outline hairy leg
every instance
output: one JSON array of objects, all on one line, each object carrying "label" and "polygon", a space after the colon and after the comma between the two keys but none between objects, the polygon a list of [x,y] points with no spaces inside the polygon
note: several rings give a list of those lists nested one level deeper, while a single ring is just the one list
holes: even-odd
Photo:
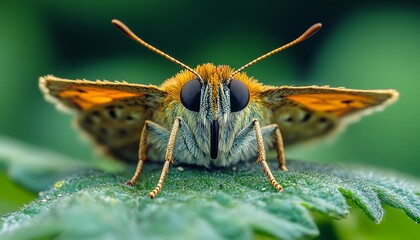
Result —
[{"label": "hairy leg", "polygon": [[268,178],[270,182],[277,190],[277,191],[281,191],[283,189],[281,185],[276,181],[266,161],[266,156],[265,151],[262,134],[261,128],[258,119],[253,119],[254,128],[256,133],[257,146],[258,154],[257,162],[259,162],[262,164],[264,171],[267,175]]},{"label": "hairy leg", "polygon": [[167,174],[169,171],[169,167],[173,162],[173,151],[175,146],[176,138],[179,129],[181,118],[177,117],[174,122],[167,146],[165,157],[165,161],[157,186],[147,195],[151,198],[155,198],[159,192],[160,192]]},{"label": "hairy leg", "polygon": [[126,182],[127,185],[131,186],[135,185],[141,174],[143,167],[144,161],[148,160],[147,159],[147,143],[148,129],[149,125],[154,122],[147,120],[146,120],[143,127],[140,138],[139,149],[139,159],[136,170],[133,176],[130,181]]}]

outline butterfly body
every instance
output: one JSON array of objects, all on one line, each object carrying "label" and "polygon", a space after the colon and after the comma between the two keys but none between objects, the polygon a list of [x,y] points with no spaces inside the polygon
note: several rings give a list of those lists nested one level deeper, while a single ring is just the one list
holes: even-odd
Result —
[{"label": "butterfly body", "polygon": [[283,188],[275,180],[266,162],[265,148],[272,148],[277,150],[280,169],[287,171],[283,147],[329,135],[344,127],[349,121],[383,107],[399,98],[396,90],[356,90],[323,86],[292,87],[288,86],[267,86],[248,76],[242,70],[262,59],[306,39],[321,27],[316,23],[297,39],[258,58],[236,70],[224,65],[202,64],[193,69],[148,44],[139,38],[117,19],[112,22],[128,36],[155,52],[182,66],[186,69],[165,81],[161,86],[136,84],[124,82],[73,80],[61,79],[50,75],[40,78],[40,87],[46,98],[62,108],[76,112],[76,123],[80,128],[102,151],[120,160],[132,162],[138,161],[136,172],[128,184],[133,186],[140,175],[145,161],[165,162],[158,184],[148,196],[155,197],[160,191],[171,163],[185,163],[209,167],[213,166],[226,167],[242,161],[260,161],[272,185],[279,191]]}]

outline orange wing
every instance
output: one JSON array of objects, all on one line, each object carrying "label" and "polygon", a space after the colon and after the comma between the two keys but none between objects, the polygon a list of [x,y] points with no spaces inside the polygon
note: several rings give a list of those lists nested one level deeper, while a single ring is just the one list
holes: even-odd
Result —
[{"label": "orange wing", "polygon": [[138,147],[141,131],[144,121],[151,118],[153,110],[163,104],[163,100],[167,94],[163,89],[153,85],[143,85],[104,81],[70,80],[62,79],[51,76],[40,77],[40,87],[46,98],[60,108],[77,112],[76,123],[83,131],[90,138],[106,153],[123,160],[130,161],[137,161]]},{"label": "orange wing", "polygon": [[97,105],[109,103],[116,100],[121,99],[135,97],[148,98],[152,101],[166,96],[166,92],[158,87],[153,85],[130,84],[123,82],[98,81],[94,82],[86,80],[70,80],[58,78],[50,75],[40,78],[39,85],[47,100],[51,100],[60,106],[63,105],[68,109],[79,110],[85,110]]},{"label": "orange wing", "polygon": [[350,116],[360,116],[365,113],[369,113],[375,110],[381,109],[385,106],[397,100],[398,96],[398,92],[394,90],[354,90],[350,89],[311,86],[307,87],[271,87],[261,92],[261,97],[267,108],[271,109],[272,113],[272,117],[271,121],[278,124],[283,133],[285,144],[290,144],[322,136],[332,132],[340,126],[343,126],[341,119],[350,119]]}]

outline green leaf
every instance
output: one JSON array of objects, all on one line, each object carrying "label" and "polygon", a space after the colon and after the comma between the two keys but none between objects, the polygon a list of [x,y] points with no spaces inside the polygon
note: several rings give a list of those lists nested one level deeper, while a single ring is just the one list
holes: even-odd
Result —
[{"label": "green leaf", "polygon": [[[349,213],[349,207],[345,198],[350,199],[365,212],[370,219],[379,223],[384,215],[383,205],[386,204],[403,211],[417,223],[420,219],[420,204],[419,191],[415,190],[406,183],[361,170],[350,170],[334,166],[296,161],[289,161],[289,172],[273,171],[274,175],[284,188],[282,192],[276,192],[267,179],[260,165],[246,164],[232,168],[218,169],[206,169],[189,166],[172,167],[165,182],[162,193],[154,200],[147,198],[147,193],[155,186],[160,174],[160,165],[146,164],[144,173],[135,187],[129,187],[123,184],[129,178],[133,171],[129,171],[123,176],[92,170],[81,173],[58,182],[48,191],[42,193],[39,199],[26,206],[21,210],[3,217],[0,222],[0,233],[3,239],[33,239],[44,238],[77,239],[102,238],[133,239],[242,239],[265,238],[297,239],[317,236],[319,232],[310,212],[315,212],[336,219],[344,219]],[[276,170],[276,164],[272,163],[271,167]]]},{"label": "green leaf", "polygon": [[382,224],[376,224],[368,220],[363,212],[359,209],[353,208],[349,217],[344,220],[338,221],[332,221],[337,239],[344,240],[362,239],[377,240],[413,239],[417,239],[420,235],[420,230],[419,225],[413,222],[412,220],[405,216],[403,212],[389,206],[385,206],[386,213],[381,223]]},{"label": "green leaf", "polygon": [[69,175],[70,172],[76,172],[82,169],[98,168],[115,171],[123,168],[118,164],[114,164],[106,161],[82,161],[70,158],[46,149],[37,148],[15,140],[0,136],[0,170],[6,170],[11,179],[31,190],[37,192],[45,190],[55,182]]}]

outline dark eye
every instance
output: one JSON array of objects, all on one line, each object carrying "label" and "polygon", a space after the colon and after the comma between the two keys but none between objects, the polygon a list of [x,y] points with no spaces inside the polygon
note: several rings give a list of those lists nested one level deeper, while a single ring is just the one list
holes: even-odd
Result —
[{"label": "dark eye", "polygon": [[202,86],[199,80],[195,79],[188,82],[182,87],[180,95],[181,102],[185,108],[186,107],[189,110],[197,112],[199,112],[200,107],[200,103],[201,91]]},{"label": "dark eye", "polygon": [[248,89],[243,82],[240,81],[235,79],[232,79],[230,83],[230,100],[231,112],[237,112],[243,110],[247,105],[249,101],[250,97],[249,91]]}]

